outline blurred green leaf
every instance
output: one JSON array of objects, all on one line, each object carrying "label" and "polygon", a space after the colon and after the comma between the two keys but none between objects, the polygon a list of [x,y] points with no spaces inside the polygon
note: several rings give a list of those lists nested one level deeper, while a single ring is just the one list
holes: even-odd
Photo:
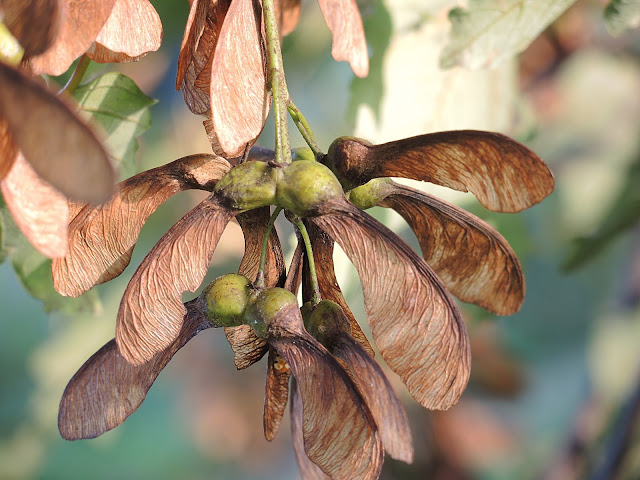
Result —
[{"label": "blurred green leaf", "polygon": [[630,29],[640,26],[640,0],[611,0],[609,4],[605,7],[604,14],[605,25],[608,31],[613,35],[619,35]]},{"label": "blurred green leaf", "polygon": [[542,31],[565,11],[576,0],[471,0],[467,9],[455,8],[448,13],[452,27],[450,43],[443,49],[440,59],[440,68],[449,68],[460,65],[470,69],[489,68],[523,51]]},{"label": "blurred green leaf", "polygon": [[44,312],[60,311],[66,313],[94,313],[100,310],[100,302],[97,292],[93,290],[88,292],[77,298],[63,297],[54,289],[51,268],[51,260],[36,251],[22,234],[13,220],[5,204],[0,203],[0,218],[3,224],[2,235],[2,250],[0,250],[0,258],[8,255],[16,275],[27,292],[33,297],[42,301]]},{"label": "blurred green leaf", "polygon": [[589,236],[575,239],[568,255],[563,264],[563,269],[567,271],[576,269],[595,257],[618,237],[640,221],[640,176],[640,153],[635,162],[631,166],[626,176],[626,181],[612,205],[605,215],[604,219],[594,233]]},{"label": "blurred green leaf", "polygon": [[151,116],[148,108],[157,102],[145,95],[129,77],[119,73],[111,72],[98,77],[88,83],[77,88],[74,93],[74,97],[78,100],[81,110],[86,113],[92,122],[98,124],[106,135],[104,143],[116,166],[120,168],[121,177],[126,178],[135,173],[134,155],[138,148],[137,138],[151,126]]}]

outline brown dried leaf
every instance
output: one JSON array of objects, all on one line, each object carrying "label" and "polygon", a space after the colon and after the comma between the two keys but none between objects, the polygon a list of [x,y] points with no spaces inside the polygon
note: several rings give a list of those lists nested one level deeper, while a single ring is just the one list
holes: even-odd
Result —
[{"label": "brown dried leaf", "polygon": [[210,100],[211,64],[222,25],[231,0],[197,0],[192,3],[178,60],[178,71],[176,81],[176,89],[182,90],[187,106],[194,114],[206,114],[210,109]]},{"label": "brown dried leaf", "polygon": [[199,287],[209,267],[214,250],[226,225],[237,213],[219,204],[216,197],[212,195],[193,209],[172,227],[160,240],[145,258],[133,276],[124,293],[117,316],[116,339],[122,356],[131,363],[140,364],[148,361],[159,352],[167,348],[176,338],[182,326],[182,320],[186,312],[181,300],[182,293],[187,290],[194,291]]},{"label": "brown dried leaf", "polygon": [[428,265],[406,243],[377,221],[343,199],[327,206],[327,214],[310,220],[323,230],[340,245],[357,269],[363,286],[365,307],[375,342],[388,366],[400,376],[411,394],[421,404],[428,409],[447,409],[457,402],[468,381],[470,366],[470,355],[468,337],[460,312],[448,292]]},{"label": "brown dried leaf", "polygon": [[300,390],[303,407],[303,431],[305,451],[309,458],[333,479],[378,479],[383,461],[383,449],[376,426],[365,404],[348,376],[333,357],[312,337],[304,329],[300,309],[294,306],[289,308],[285,307],[271,323],[267,334],[269,342],[287,362]]},{"label": "brown dried leaf", "polygon": [[290,372],[288,364],[284,361],[273,347],[270,347],[268,359],[263,420],[265,438],[269,441],[273,440],[276,435],[286,408],[288,397]]},{"label": "brown dried leaf", "polygon": [[110,15],[116,0],[85,1],[64,0],[65,12],[60,25],[60,29],[53,45],[42,54],[34,56],[28,59],[28,65],[34,75],[47,74],[57,76],[65,72],[77,58],[86,52],[97,37]]},{"label": "brown dried leaf", "polygon": [[458,190],[472,192],[485,207],[495,211],[516,212],[534,205],[551,193],[554,187],[553,174],[545,164],[528,148],[504,135],[488,132],[466,130],[441,132],[413,137],[380,145],[372,145],[365,141],[356,139],[345,139],[334,146],[334,158],[328,158],[328,163],[335,162],[336,171],[351,185],[361,185],[376,177],[402,177],[431,182]]},{"label": "brown dried leaf", "polygon": [[347,61],[356,75],[360,77],[366,77],[369,69],[367,47],[361,17],[355,0],[318,0],[327,24],[333,35],[332,56],[337,61]]},{"label": "brown dried leaf", "polygon": [[229,163],[221,157],[205,154],[184,157],[159,167],[145,171],[118,184],[116,194],[104,205],[76,204],[76,210],[69,223],[69,251],[64,258],[54,260],[52,267],[54,286],[61,295],[76,297],[96,285],[109,281],[122,273],[129,263],[141,229],[151,214],[170,197],[181,191],[188,189],[212,190],[215,184],[230,168]]},{"label": "brown dried leaf", "polygon": [[[238,273],[253,281],[258,273],[262,244],[270,216],[269,206],[258,209],[248,211],[238,215],[237,219],[242,229],[245,240],[245,252],[239,267]],[[267,352],[267,345],[265,341],[258,337],[253,329],[247,325],[242,325],[237,327],[225,327],[225,334],[234,352],[234,363],[237,369],[243,369],[248,367],[259,360]],[[276,231],[272,228],[271,232],[265,265],[265,284],[266,288],[282,285],[285,277],[285,265],[281,245]]]},{"label": "brown dried leaf", "polygon": [[112,63],[129,62],[137,60],[144,56],[149,52],[158,50],[162,42],[163,34],[161,20],[155,9],[148,0],[116,0],[110,15],[93,43],[87,52],[88,56],[95,62],[104,63]]},{"label": "brown dried leaf", "polygon": [[5,178],[0,183],[0,189],[8,208],[18,227],[33,246],[44,255],[51,258],[62,257],[67,253],[67,233],[68,203],[66,197],[38,177],[20,153],[16,157],[13,166]]},{"label": "brown dried leaf", "polygon": [[151,358],[149,362],[139,366],[128,363],[120,354],[115,339],[107,343],[82,366],[70,381],[65,390],[61,399],[58,420],[59,431],[64,439],[71,440],[94,438],[119,425],[141,405],[154,381],[176,352],[198,333],[212,326],[204,316],[195,310],[189,309],[189,304],[185,304],[188,312],[177,337],[168,347]]},{"label": "brown dried leaf", "polygon": [[[334,243],[332,239],[325,233],[313,224],[308,223],[308,232],[311,239],[314,259],[320,292],[322,299],[330,300],[336,303],[341,307],[351,326],[351,334],[373,358],[375,354],[373,349],[350,309],[343,295],[336,279],[333,259]],[[311,300],[312,290],[309,282],[310,278],[308,270],[308,266],[305,261],[305,272],[303,276],[303,300],[307,301]],[[305,292],[310,292],[306,296]]]},{"label": "brown dried leaf", "polygon": [[41,178],[72,199],[97,203],[107,200],[113,193],[115,175],[107,154],[100,142],[90,128],[74,112],[72,108],[35,80],[0,62],[0,117],[6,121],[14,142]]},{"label": "brown dried leaf", "polygon": [[371,413],[379,430],[385,450],[395,459],[412,464],[414,453],[411,432],[406,414],[401,403],[379,365],[373,359],[362,347],[362,346],[347,334],[343,334],[334,338],[330,345],[326,345],[330,352],[339,359],[343,361],[341,363],[358,389]]},{"label": "brown dried leaf", "polygon": [[0,182],[7,174],[13,165],[18,152],[18,150],[13,141],[6,122],[0,118]]},{"label": "brown dried leaf", "polygon": [[24,50],[25,57],[43,53],[54,41],[59,29],[59,23],[63,14],[64,3],[60,0],[1,0],[0,5],[0,12],[3,16],[2,21],[7,27],[11,33],[18,41]]},{"label": "brown dried leaf", "polygon": [[329,479],[319,467],[309,459],[306,453],[304,445],[303,422],[303,408],[302,399],[294,378],[291,384],[291,405],[290,409],[292,438],[293,446],[302,480],[324,480]]},{"label": "brown dried leaf", "polygon": [[505,239],[494,229],[484,221],[453,205],[411,188],[392,183],[389,187],[389,193],[379,204],[385,207],[392,208],[402,215],[416,235],[420,243],[424,259],[453,294],[464,301],[474,303],[500,315],[511,315],[519,310],[524,300],[525,280],[520,264],[515,254]]},{"label": "brown dried leaf", "polygon": [[266,64],[261,23],[262,12],[259,3],[253,0],[234,0],[229,8],[222,26],[211,67],[210,90],[212,126],[225,156],[237,156],[243,153],[247,143],[253,143],[263,129],[270,107],[270,100],[266,86]]}]

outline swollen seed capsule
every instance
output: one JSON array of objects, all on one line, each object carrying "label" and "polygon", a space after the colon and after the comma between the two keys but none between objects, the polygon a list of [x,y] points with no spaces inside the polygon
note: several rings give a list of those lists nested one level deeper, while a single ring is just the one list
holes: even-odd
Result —
[{"label": "swollen seed capsule", "polygon": [[365,210],[379,204],[379,202],[385,198],[393,188],[391,179],[386,178],[376,178],[361,186],[352,189],[348,194],[348,199],[361,210]]},{"label": "swollen seed capsule", "polygon": [[250,300],[251,285],[248,279],[240,275],[234,274],[228,274],[220,277],[210,284],[205,292],[205,296],[207,307],[207,315],[211,322],[219,326],[236,326],[242,324],[242,317]]},{"label": "swollen seed capsule", "polygon": [[277,205],[288,210],[301,217],[310,216],[317,213],[326,201],[343,195],[342,187],[332,172],[325,166],[317,162],[309,160],[300,160],[282,167],[278,173],[278,179],[276,193],[276,199]]},{"label": "swollen seed capsule", "polygon": [[296,296],[287,290],[280,288],[270,288],[260,291],[257,295],[249,304],[246,309],[243,319],[244,323],[251,326],[261,338],[265,338],[269,326],[282,310],[293,305],[297,308],[298,305]]},{"label": "swollen seed capsule", "polygon": [[276,170],[265,162],[255,161],[250,161],[233,167],[217,184],[214,191],[231,207],[238,210],[249,210],[260,207],[275,204],[276,190]]},{"label": "swollen seed capsule", "polygon": [[304,316],[306,329],[319,341],[324,344],[331,341],[331,339],[341,332],[351,334],[351,326],[342,309],[339,305],[332,301],[328,300],[322,300],[315,306],[311,312]]}]

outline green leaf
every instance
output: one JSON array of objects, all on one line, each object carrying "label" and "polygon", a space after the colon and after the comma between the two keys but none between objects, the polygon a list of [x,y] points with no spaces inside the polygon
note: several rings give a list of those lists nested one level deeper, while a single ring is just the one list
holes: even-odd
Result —
[{"label": "green leaf", "polygon": [[609,4],[605,7],[604,14],[605,25],[608,31],[615,36],[619,35],[630,29],[640,26],[640,0],[611,0]]},{"label": "green leaf", "polygon": [[563,264],[563,269],[567,271],[574,270],[591,260],[599,254],[617,238],[631,228],[640,222],[640,184],[640,154],[626,175],[626,182],[619,192],[611,207],[605,215],[604,219],[595,232],[589,236],[575,239],[570,251]]},{"label": "green leaf", "polygon": [[134,156],[138,148],[137,138],[151,126],[151,116],[148,108],[157,102],[145,95],[130,78],[122,74],[111,72],[98,77],[90,82],[79,87],[74,91],[74,96],[79,103],[81,111],[88,115],[90,122],[98,124],[106,135],[104,143],[107,150],[114,161],[115,165],[119,167],[122,179],[128,177],[135,173]]},{"label": "green leaf", "polygon": [[18,278],[25,289],[31,296],[42,301],[44,312],[60,311],[66,313],[97,313],[100,309],[100,302],[97,292],[93,290],[77,298],[63,297],[54,289],[51,270],[51,260],[36,251],[22,234],[17,227],[4,203],[0,201],[0,222],[4,225],[0,230],[2,237],[2,249],[0,249],[0,260],[8,255],[14,270]]},{"label": "green leaf", "polygon": [[542,31],[577,0],[470,0],[468,9],[454,8],[449,13],[449,18],[452,25],[451,42],[443,49],[440,59],[440,68],[449,68],[459,65],[472,69],[493,67],[524,50]]}]

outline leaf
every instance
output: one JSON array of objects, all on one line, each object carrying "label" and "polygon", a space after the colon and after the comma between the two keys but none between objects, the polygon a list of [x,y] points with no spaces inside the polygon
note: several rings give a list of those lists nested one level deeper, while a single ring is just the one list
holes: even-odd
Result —
[{"label": "leaf", "polygon": [[190,110],[196,114],[205,114],[210,111],[211,105],[210,99],[211,65],[222,25],[232,0],[194,0],[191,7],[178,59],[178,68],[176,82],[176,90],[182,90],[185,102]]},{"label": "leaf", "polygon": [[531,42],[577,0],[470,0],[467,9],[456,7],[449,12],[449,18],[452,26],[450,43],[443,49],[440,59],[440,66],[444,69],[459,65],[471,69],[492,68],[526,49]]},{"label": "leaf", "polygon": [[11,33],[19,42],[24,51],[26,57],[44,53],[54,41],[59,31],[59,25],[64,5],[61,0],[3,0],[0,9],[3,17],[2,21],[8,28]]},{"label": "leaf", "polygon": [[92,130],[75,113],[72,107],[35,80],[0,62],[0,117],[6,122],[14,143],[20,150],[39,176],[72,199],[98,203],[108,199],[113,192],[114,176],[113,168],[102,145]]},{"label": "leaf", "polygon": [[553,191],[554,181],[552,172],[530,149],[506,136],[496,133],[468,130],[433,133],[390,142],[379,145],[372,145],[366,141],[350,137],[339,138],[332,144],[324,161],[338,176],[343,184],[349,187],[362,185],[373,178],[388,177],[401,177],[430,182],[465,192],[471,191],[484,206],[494,211],[515,212],[525,209],[539,202]]},{"label": "leaf", "polygon": [[604,15],[605,25],[607,29],[612,35],[616,36],[620,35],[629,30],[640,26],[640,0],[611,0],[604,10]]},{"label": "leaf", "polygon": [[18,154],[9,174],[0,183],[0,189],[7,206],[20,230],[31,244],[41,253],[50,258],[63,257],[67,252],[67,223],[69,209],[67,199],[63,195],[48,184],[40,179],[21,154]]},{"label": "leaf", "polygon": [[80,86],[75,90],[74,95],[78,102],[81,110],[87,115],[90,121],[100,126],[105,135],[104,142],[106,148],[115,165],[120,167],[124,176],[129,176],[135,170],[134,163],[134,155],[138,148],[137,138],[145,132],[151,125],[151,118],[149,107],[157,102],[146,96],[131,79],[120,73],[112,72],[99,76],[88,83]]},{"label": "leaf", "polygon": [[270,346],[268,358],[263,421],[265,437],[268,441],[272,441],[275,437],[285,411],[288,398],[290,370],[288,365],[272,347]]},{"label": "leaf", "polygon": [[75,0],[63,0],[64,15],[61,15],[62,20],[58,34],[53,45],[42,54],[34,56],[28,59],[27,64],[29,68],[34,75],[46,74],[56,76],[60,75],[67,71],[73,62],[87,51],[96,38],[109,16],[117,0],[84,1],[80,2]]},{"label": "leaf", "polygon": [[271,322],[267,334],[267,340],[287,362],[295,379],[302,398],[303,410],[302,426],[305,450],[309,458],[333,479],[377,479],[381,470],[383,458],[382,444],[374,422],[368,410],[348,376],[332,356],[312,337],[304,330],[302,316],[297,306],[284,307]]},{"label": "leaf", "polygon": [[[245,251],[239,267],[238,273],[253,281],[258,273],[262,245],[270,215],[269,206],[245,212],[238,215],[237,219],[242,229],[245,240]],[[236,327],[225,327],[225,334],[234,354],[234,363],[237,369],[244,369],[261,359],[267,351],[267,345],[265,341],[256,335],[255,331],[248,325],[243,325]],[[279,239],[275,227],[271,231],[265,266],[265,284],[267,288],[284,284],[285,270],[284,257]]]},{"label": "leaf", "polygon": [[524,300],[525,282],[521,266],[515,254],[505,239],[486,222],[453,205],[417,190],[390,182],[385,197],[378,205],[396,210],[409,224],[419,240],[424,259],[442,281],[448,290],[463,301],[474,303],[500,315],[511,315],[519,310]]},{"label": "leaf", "polygon": [[367,46],[360,14],[355,0],[319,0],[319,4],[327,24],[333,35],[332,56],[337,61],[347,61],[356,75],[360,77],[366,77],[369,69]]},{"label": "leaf", "polygon": [[77,299],[71,299],[60,296],[55,290],[51,276],[51,261],[36,250],[21,233],[4,204],[0,200],[0,216],[2,217],[3,229],[1,233],[0,256],[8,255],[16,275],[27,292],[33,297],[43,302],[43,308],[45,312],[60,311],[67,314],[76,313],[95,313],[101,307],[97,292],[89,292]]},{"label": "leaf", "polygon": [[110,15],[94,42],[86,53],[93,61],[101,63],[136,61],[150,52],[158,50],[161,44],[163,35],[161,20],[153,6],[146,0],[116,0]]},{"label": "leaf", "polygon": [[411,394],[420,404],[429,409],[447,409],[456,403],[468,382],[470,366],[470,350],[465,326],[460,313],[452,298],[428,265],[402,240],[384,226],[343,199],[326,206],[329,213],[311,220],[341,246],[358,271],[363,288],[366,312],[375,342],[388,366],[400,376]]},{"label": "leaf", "polygon": [[315,306],[306,321],[307,329],[333,356],[337,358],[357,388],[369,410],[378,428],[384,447],[393,458],[412,464],[414,452],[411,433],[406,414],[401,403],[379,365],[350,334],[350,323],[341,307],[333,302],[324,300]]},{"label": "leaf", "polygon": [[61,295],[76,297],[94,286],[108,281],[120,275],[128,265],[139,234],[148,217],[169,198],[179,192],[189,189],[212,190],[217,180],[229,171],[230,165],[225,159],[212,155],[203,154],[184,157],[162,166],[145,171],[120,183],[114,196],[103,205],[77,204],[69,222],[69,250],[66,256],[53,262],[52,269],[55,287]]},{"label": "leaf", "polygon": [[203,315],[189,309],[186,303],[188,313],[185,317],[179,335],[166,349],[158,353],[145,364],[138,366],[130,364],[120,355],[115,339],[111,340],[90,358],[84,364],[72,378],[65,389],[60,404],[58,423],[59,430],[63,438],[70,440],[94,438],[119,425],[141,405],[154,381],[176,352],[198,333],[212,326]]},{"label": "leaf", "polygon": [[117,317],[116,338],[121,354],[128,362],[138,365],[147,362],[160,351],[164,350],[175,340],[182,326],[182,320],[186,312],[181,300],[183,291],[194,291],[199,287],[207,272],[216,246],[227,224],[238,213],[221,206],[213,194],[199,204],[172,227],[159,241],[145,258],[134,274],[123,295]]},{"label": "leaf", "polygon": [[[375,356],[374,351],[349,307],[344,297],[336,279],[333,259],[334,243],[332,239],[325,233],[314,225],[309,223],[308,232],[311,240],[316,272],[321,298],[332,301],[339,305],[350,322],[350,333],[363,347],[371,356]],[[303,282],[303,301],[311,301],[312,292],[310,282],[310,274],[308,270],[308,262],[305,261],[304,265]]]},{"label": "leaf", "polygon": [[640,191],[637,187],[640,183],[640,154],[625,175],[626,180],[609,209],[604,216],[601,223],[591,235],[575,239],[563,264],[563,269],[567,271],[577,269],[592,260],[611,244],[617,238],[640,222]]},{"label": "leaf", "polygon": [[223,22],[211,67],[210,87],[211,117],[213,129],[225,157],[242,155],[247,143],[253,144],[264,127],[270,107],[270,97],[267,93],[266,82],[266,62],[261,24],[262,13],[258,2],[251,0],[235,0],[231,4]]}]

